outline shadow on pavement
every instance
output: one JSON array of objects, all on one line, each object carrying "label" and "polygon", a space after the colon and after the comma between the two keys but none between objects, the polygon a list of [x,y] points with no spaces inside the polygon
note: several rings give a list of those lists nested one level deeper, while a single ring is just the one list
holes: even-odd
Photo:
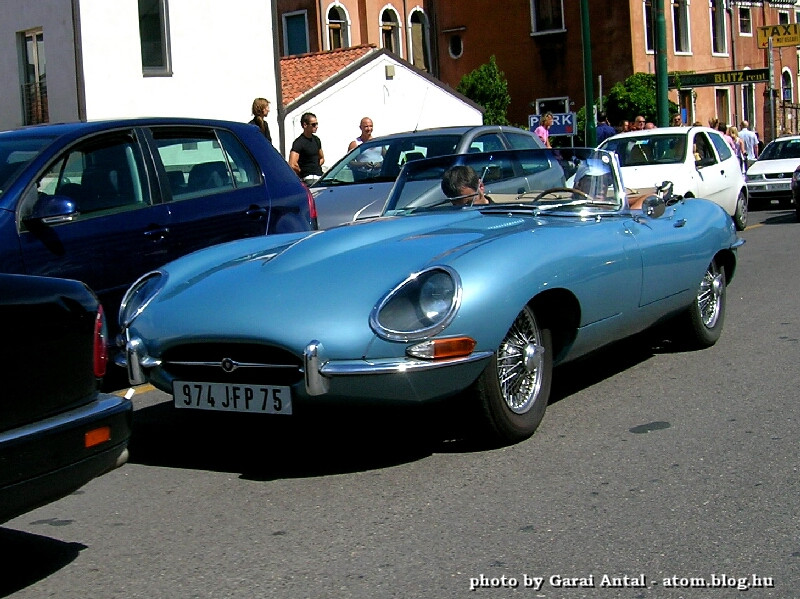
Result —
[{"label": "shadow on pavement", "polygon": [[87,548],[83,544],[66,542],[47,537],[0,527],[0,552],[3,556],[3,573],[0,577],[0,597],[6,597],[48,577],[76,559],[81,551]]},{"label": "shadow on pavement", "polygon": [[[130,444],[130,462],[148,465],[239,473],[243,478],[257,480],[320,476],[377,469],[414,461],[436,453],[474,452],[495,448],[474,438],[472,423],[476,417],[468,398],[462,396],[431,405],[391,408],[364,406],[315,407],[307,411],[296,405],[294,416],[266,416],[177,410],[167,401],[135,410],[133,435]],[[559,367],[555,371],[550,403],[560,401],[602,380],[626,370],[658,353],[679,350],[648,335],[630,339],[594,353],[587,359]]]}]

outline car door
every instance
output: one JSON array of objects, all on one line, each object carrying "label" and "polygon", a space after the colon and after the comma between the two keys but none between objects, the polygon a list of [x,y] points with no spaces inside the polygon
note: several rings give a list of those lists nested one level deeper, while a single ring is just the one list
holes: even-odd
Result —
[{"label": "car door", "polygon": [[693,142],[695,165],[698,174],[697,197],[706,198],[719,204],[727,192],[730,183],[725,164],[718,155],[712,137],[716,136],[726,145],[723,139],[717,134],[700,130],[695,132]]},{"label": "car door", "polygon": [[[165,206],[154,200],[148,175],[153,168],[141,150],[138,133],[128,130],[95,135],[68,148],[52,161],[22,195],[17,211],[20,248],[25,270],[28,274],[71,278],[83,281],[96,292],[107,311],[113,315],[125,290],[138,277],[168,260],[169,215]],[[54,200],[68,203],[76,209],[70,214],[32,219]]]},{"label": "car door", "polygon": [[265,182],[255,161],[234,134],[226,130],[195,126],[189,127],[150,127],[149,135],[159,175],[161,190],[171,216],[170,239],[170,257],[173,259],[202,248],[228,241],[265,234],[270,201]]},{"label": "car door", "polygon": [[645,307],[657,304],[690,289],[699,284],[699,280],[695,281],[691,278],[691,273],[695,271],[694,263],[697,259],[697,240],[706,224],[694,219],[682,218],[681,204],[669,207],[665,214],[657,218],[638,216],[626,220],[625,225],[626,234],[632,238],[642,260],[642,283],[639,306]]}]

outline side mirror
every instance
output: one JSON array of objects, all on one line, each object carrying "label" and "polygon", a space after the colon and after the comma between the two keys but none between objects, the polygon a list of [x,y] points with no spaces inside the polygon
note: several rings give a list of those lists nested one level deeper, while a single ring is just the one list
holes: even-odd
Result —
[{"label": "side mirror", "polygon": [[40,222],[44,224],[56,224],[70,221],[79,213],[74,200],[68,196],[56,195],[54,196],[44,196],[34,205],[32,211],[23,219],[27,222]]},{"label": "side mirror", "polygon": [[658,218],[664,214],[666,209],[666,203],[663,198],[661,198],[655,195],[651,195],[644,199],[642,206],[642,211],[647,217],[654,218]]}]

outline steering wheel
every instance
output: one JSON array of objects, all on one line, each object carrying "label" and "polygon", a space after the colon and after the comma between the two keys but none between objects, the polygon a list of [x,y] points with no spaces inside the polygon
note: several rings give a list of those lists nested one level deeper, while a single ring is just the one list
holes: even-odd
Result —
[{"label": "steering wheel", "polygon": [[[533,201],[536,202],[549,195],[557,196],[557,194],[566,192],[575,195],[577,195],[589,201],[593,201],[593,197],[581,190],[575,188],[557,187],[545,190],[536,196]],[[560,197],[555,199],[561,199]]]}]

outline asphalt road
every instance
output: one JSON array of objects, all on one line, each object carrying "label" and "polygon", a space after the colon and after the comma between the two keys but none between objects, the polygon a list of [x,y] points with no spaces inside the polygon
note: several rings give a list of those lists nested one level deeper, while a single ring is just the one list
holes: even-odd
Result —
[{"label": "asphalt road", "polygon": [[664,344],[627,343],[608,349],[584,364],[557,370],[553,397],[541,427],[531,439],[507,448],[487,450],[448,440],[441,414],[426,412],[324,414],[300,428],[294,421],[273,420],[266,430],[198,426],[187,433],[160,392],[139,388],[131,463],[98,479],[71,496],[10,521],[0,528],[2,563],[0,594],[21,598],[360,598],[697,598],[747,597],[788,599],[800,596],[800,535],[798,531],[798,483],[800,306],[798,300],[800,225],[789,211],[752,212],[736,277],[729,290],[725,331],[717,346],[701,352],[679,352]]}]

